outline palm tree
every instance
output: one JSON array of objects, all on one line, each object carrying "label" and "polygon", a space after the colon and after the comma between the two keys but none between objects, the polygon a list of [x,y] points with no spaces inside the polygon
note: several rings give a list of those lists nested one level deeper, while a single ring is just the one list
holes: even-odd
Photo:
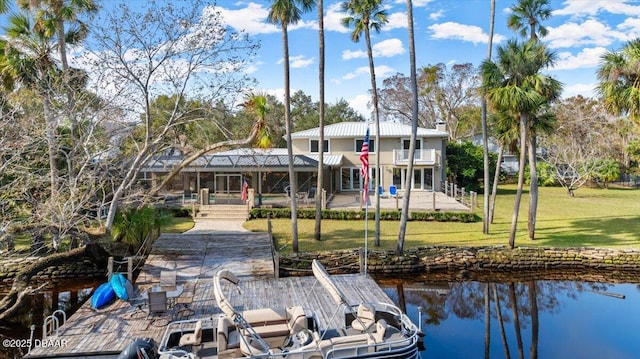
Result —
[{"label": "palm tree", "polygon": [[541,70],[553,64],[556,55],[548,50],[542,43],[529,41],[522,44],[514,40],[510,40],[503,46],[497,48],[497,62],[484,61],[481,67],[483,86],[488,102],[497,110],[517,114],[519,119],[520,137],[520,152],[518,185],[509,241],[510,248],[514,248],[518,216],[524,181],[524,171],[526,160],[526,146],[530,124],[530,118],[543,106],[559,97],[562,86],[558,81],[549,76],[540,74]]},{"label": "palm tree", "polygon": [[640,119],[640,71],[638,65],[640,62],[640,39],[635,39],[628,42],[618,51],[611,51],[604,54],[601,58],[600,64],[597,73],[599,83],[597,87],[597,91],[604,100],[605,106],[608,111],[615,114],[628,114],[628,116],[637,121]]},{"label": "palm tree", "polygon": [[351,39],[355,42],[359,42],[361,34],[364,34],[367,49],[372,91],[372,99],[374,111],[374,118],[376,131],[375,140],[376,165],[375,172],[375,208],[375,245],[380,246],[380,195],[378,189],[380,185],[380,163],[379,159],[380,133],[379,114],[378,97],[372,48],[370,33],[370,29],[374,29],[377,33],[381,30],[382,26],[388,22],[387,14],[382,5],[384,0],[349,0],[342,4],[342,10],[346,12],[348,16],[342,19],[342,24],[348,28],[354,27],[351,33]]},{"label": "palm tree", "polygon": [[[72,140],[72,147],[77,141],[77,120],[73,113],[74,101],[73,96],[73,90],[69,87],[72,80],[70,75],[66,49],[67,42],[76,43],[85,38],[88,33],[88,26],[83,22],[78,19],[78,15],[84,13],[92,13],[97,12],[98,8],[93,0],[18,0],[17,3],[22,10],[34,12],[36,15],[34,27],[45,33],[53,37],[54,33],[57,40],[57,48],[61,66],[63,82],[67,96],[69,112],[68,116],[70,120],[70,132]],[[69,178],[71,182],[75,176],[73,166],[73,156],[68,156],[67,160],[69,168]],[[68,30],[64,28],[66,22],[73,24]]]},{"label": "palm tree", "polygon": [[321,240],[322,202],[324,168],[324,128],[325,116],[324,112],[325,102],[325,51],[324,28],[324,19],[323,0],[317,0],[318,21],[319,35],[319,103],[319,143],[318,148],[319,152],[318,157],[318,173],[316,187],[316,198],[320,197],[316,201],[316,217],[314,235],[314,240],[318,241]]},{"label": "palm tree", "polygon": [[284,78],[284,99],[285,111],[284,115],[285,119],[287,150],[288,154],[289,190],[291,202],[292,242],[292,248],[294,253],[298,253],[297,205],[295,198],[295,194],[297,190],[293,159],[292,141],[291,132],[292,129],[290,115],[290,82],[289,59],[288,28],[288,24],[295,24],[300,20],[303,13],[310,11],[315,3],[315,0],[273,0],[271,7],[268,14],[268,20],[272,23],[280,25],[282,30],[283,48]]},{"label": "palm tree", "polygon": [[509,28],[515,31],[522,37],[529,37],[532,41],[536,41],[541,37],[548,35],[548,30],[539,23],[551,17],[552,11],[549,5],[549,0],[519,0],[519,2],[511,7],[511,14],[506,21]]},{"label": "palm tree", "polygon": [[56,135],[57,124],[52,114],[51,102],[52,96],[50,84],[55,82],[53,78],[57,75],[57,68],[51,54],[55,44],[52,37],[45,32],[35,27],[29,16],[23,13],[12,15],[9,19],[9,24],[6,30],[6,41],[4,49],[4,60],[0,65],[0,70],[4,75],[8,74],[22,85],[35,90],[40,95],[43,102],[43,112],[50,170],[49,170],[52,200],[57,199],[59,172],[57,166],[58,145]]},{"label": "palm tree", "polygon": [[409,209],[411,189],[411,181],[412,177],[416,143],[418,116],[418,92],[416,67],[414,34],[413,21],[413,8],[411,0],[407,0],[407,11],[408,27],[411,83],[412,99],[412,129],[410,141],[408,161],[408,166],[406,174],[406,182],[407,190],[403,202],[399,232],[396,251],[397,254],[403,254],[404,241],[406,233],[406,228],[409,215]]},{"label": "palm tree", "polygon": [[[507,23],[510,28],[517,32],[523,37],[529,36],[529,40],[535,42],[541,37],[547,36],[548,30],[539,23],[547,19],[551,16],[551,9],[549,5],[549,0],[520,0],[517,4],[511,7],[512,13],[509,17]],[[532,125],[528,140],[528,146],[530,177],[530,196],[528,218],[528,235],[531,240],[535,239],[535,231],[537,211],[538,195],[538,180],[536,163],[537,161],[537,134],[535,130],[536,126]]]},{"label": "palm tree", "polygon": [[[481,121],[482,131],[483,151],[484,191],[483,214],[483,233],[488,234],[490,221],[489,191],[490,181],[489,157],[487,125],[487,120],[486,97],[483,95],[481,102]],[[490,4],[490,25],[488,45],[487,56],[487,60],[491,61],[495,18],[495,0],[491,0]]]}]

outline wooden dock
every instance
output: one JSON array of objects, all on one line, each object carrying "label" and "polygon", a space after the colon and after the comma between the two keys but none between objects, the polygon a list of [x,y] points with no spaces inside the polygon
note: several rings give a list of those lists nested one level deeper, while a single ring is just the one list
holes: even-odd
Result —
[{"label": "wooden dock", "polygon": [[[343,315],[335,313],[337,308],[329,295],[313,277],[294,277],[275,279],[273,261],[269,239],[265,233],[244,233],[228,234],[203,233],[187,234],[163,234],[154,244],[153,249],[135,283],[138,292],[143,292],[159,281],[160,270],[177,270],[177,280],[185,289],[173,309],[166,314],[149,316],[141,301],[126,302],[118,301],[103,309],[93,310],[88,301],[61,326],[59,334],[47,338],[56,345],[34,348],[27,357],[107,357],[119,353],[135,338],[152,338],[159,343],[168,321],[211,317],[220,313],[213,294],[213,276],[220,269],[229,269],[240,278],[241,293],[229,287],[226,293],[229,300],[237,309],[245,310],[269,307],[282,312],[287,306],[300,305],[315,311],[321,327],[343,328]],[[336,275],[334,279],[351,303],[374,300],[383,302],[392,303],[386,294],[371,278],[359,275]]]}]

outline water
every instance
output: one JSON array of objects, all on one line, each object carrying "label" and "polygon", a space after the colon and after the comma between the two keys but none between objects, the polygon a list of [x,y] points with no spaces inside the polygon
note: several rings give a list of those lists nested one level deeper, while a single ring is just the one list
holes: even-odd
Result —
[{"label": "water", "polygon": [[[640,342],[637,338],[640,334],[640,285],[633,283],[616,283],[586,282],[578,280],[533,280],[524,282],[460,281],[436,281],[425,278],[415,278],[402,281],[379,280],[385,291],[399,306],[404,307],[411,318],[418,324],[418,307],[422,308],[422,328],[425,333],[423,358],[518,358],[520,347],[525,358],[614,358],[619,359],[640,358]],[[487,291],[489,296],[489,328],[485,327],[487,309],[485,300]],[[488,333],[488,355],[486,355],[485,337]],[[498,299],[501,319],[496,308],[496,294]],[[531,293],[535,294],[535,301],[531,300]],[[501,321],[504,329],[504,340],[501,328]]]},{"label": "water", "polygon": [[[29,296],[17,315],[8,320],[0,320],[0,340],[29,339],[31,335],[30,327],[34,325],[33,339],[42,339],[42,326],[46,317],[50,315],[56,310],[62,310],[69,314],[75,312],[89,297],[94,287],[99,283],[92,279],[75,279],[50,284],[39,293]],[[3,344],[0,348],[0,358],[20,358],[28,352],[28,347],[15,345],[6,348]],[[8,292],[9,288],[1,288],[0,293],[0,299]],[[17,343],[15,340],[8,343]]]}]

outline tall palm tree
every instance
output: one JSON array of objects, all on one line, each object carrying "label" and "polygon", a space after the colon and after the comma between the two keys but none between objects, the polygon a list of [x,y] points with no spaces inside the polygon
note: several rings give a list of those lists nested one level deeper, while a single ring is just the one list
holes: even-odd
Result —
[{"label": "tall palm tree", "polygon": [[402,254],[404,246],[404,241],[406,233],[406,228],[409,215],[409,209],[411,189],[411,181],[412,177],[416,143],[418,116],[418,94],[415,51],[415,45],[413,21],[413,8],[411,0],[407,0],[406,4],[407,8],[410,66],[411,89],[412,95],[412,129],[410,141],[408,161],[408,165],[405,182],[407,187],[406,193],[403,199],[403,202],[399,232],[396,251],[397,254]]},{"label": "tall palm tree", "polygon": [[280,25],[282,30],[283,48],[284,78],[284,99],[285,111],[284,115],[285,119],[288,160],[288,167],[290,186],[289,190],[291,202],[292,244],[293,253],[298,253],[297,204],[295,198],[295,194],[297,189],[293,159],[292,141],[291,132],[292,128],[290,116],[290,109],[291,105],[290,96],[290,77],[288,33],[288,25],[297,23],[301,18],[303,13],[310,11],[315,3],[315,0],[273,0],[271,7],[268,14],[268,20],[272,23]]},{"label": "tall palm tree", "polygon": [[[70,87],[72,80],[70,75],[66,48],[68,42],[72,43],[76,43],[84,39],[88,33],[88,26],[83,22],[78,19],[78,15],[86,13],[88,14],[97,12],[98,8],[93,0],[18,0],[17,3],[22,10],[33,12],[35,15],[34,27],[45,33],[52,37],[55,35],[57,42],[57,49],[61,66],[63,82],[67,96],[69,112],[68,117],[70,120],[70,132],[72,140],[72,147],[77,141],[77,120],[74,114],[74,99],[73,91]],[[67,161],[69,168],[69,178],[72,182],[74,177],[73,160],[73,155],[67,157]],[[65,23],[69,23],[72,25],[67,29],[65,29]]]},{"label": "tall palm tree", "polygon": [[[509,17],[507,23],[509,27],[518,33],[523,37],[529,36],[530,41],[538,41],[539,38],[546,36],[548,32],[546,28],[541,25],[541,21],[547,20],[551,15],[551,9],[549,5],[549,0],[520,0],[517,4],[511,7],[512,13]],[[528,147],[530,178],[530,195],[528,217],[528,231],[529,239],[535,239],[535,230],[537,213],[538,193],[537,156],[537,138],[536,125],[531,125],[528,141]]]},{"label": "tall palm tree", "polygon": [[58,182],[59,172],[57,166],[58,143],[56,136],[57,123],[52,114],[51,102],[53,94],[49,84],[55,82],[54,77],[58,76],[58,70],[51,55],[55,44],[54,39],[46,31],[42,31],[36,27],[27,14],[21,13],[10,16],[9,24],[6,28],[6,39],[4,60],[0,66],[0,72],[11,75],[19,83],[36,91],[39,95],[43,103],[43,113],[48,151],[51,199],[55,201],[58,194]]},{"label": "tall palm tree", "polygon": [[324,137],[325,107],[325,51],[324,28],[324,13],[323,0],[318,0],[317,3],[319,38],[319,100],[318,104],[319,108],[319,136],[318,173],[316,187],[316,217],[314,235],[314,240],[318,241],[321,240],[322,202],[322,196],[324,185]]},{"label": "tall palm tree", "polygon": [[547,36],[548,31],[545,27],[541,25],[541,21],[547,20],[552,15],[552,10],[549,4],[549,0],[519,0],[518,3],[511,7],[511,13],[507,20],[507,24],[509,28],[515,31],[522,37],[529,37],[531,40],[536,41],[541,37]]},{"label": "tall palm tree", "polygon": [[543,44],[530,41],[523,43],[510,39],[504,46],[497,47],[497,62],[484,61],[481,66],[483,81],[483,89],[486,94],[488,102],[497,110],[517,114],[519,119],[520,137],[520,151],[518,184],[509,240],[510,247],[514,249],[519,209],[524,181],[524,171],[526,160],[526,146],[530,124],[529,119],[543,106],[559,97],[562,87],[560,83],[552,77],[540,74],[541,70],[553,64],[556,55],[547,49]]},{"label": "tall palm tree", "polygon": [[604,100],[605,106],[608,111],[615,114],[625,113],[637,122],[640,120],[640,66],[640,38],[629,41],[618,51],[611,51],[604,54],[601,58],[600,64],[597,73],[599,83],[597,87],[597,91]]},{"label": "tall palm tree", "polygon": [[[484,193],[483,212],[483,233],[488,234],[489,232],[490,217],[489,194],[490,178],[488,141],[487,118],[486,98],[484,95],[481,101],[481,122],[482,130],[483,152]],[[494,30],[495,16],[495,0],[490,0],[490,26],[487,50],[487,60],[491,61]]]},{"label": "tall palm tree", "polygon": [[376,159],[375,178],[375,245],[380,246],[380,194],[378,189],[380,185],[380,159],[379,161],[380,133],[378,97],[372,48],[370,30],[372,29],[377,32],[381,31],[382,26],[388,22],[387,13],[383,6],[383,0],[347,0],[342,6],[342,10],[346,12],[348,16],[342,19],[342,24],[348,28],[354,27],[351,33],[351,39],[355,42],[359,42],[361,35],[364,33],[367,50],[369,65],[371,84],[375,126],[376,130],[375,141],[375,155]]}]

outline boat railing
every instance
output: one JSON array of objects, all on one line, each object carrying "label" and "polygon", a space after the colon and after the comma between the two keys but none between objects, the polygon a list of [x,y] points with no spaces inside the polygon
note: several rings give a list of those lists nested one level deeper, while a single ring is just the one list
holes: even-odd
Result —
[{"label": "boat railing", "polygon": [[216,329],[217,324],[214,321],[212,317],[208,317],[204,318],[184,320],[170,322],[165,329],[165,331],[160,343],[158,345],[158,354],[171,354],[177,357],[181,357],[178,355],[184,355],[184,350],[177,348],[168,348],[169,343],[168,343],[172,333],[181,332],[193,331],[197,322],[202,320],[202,329]]}]

